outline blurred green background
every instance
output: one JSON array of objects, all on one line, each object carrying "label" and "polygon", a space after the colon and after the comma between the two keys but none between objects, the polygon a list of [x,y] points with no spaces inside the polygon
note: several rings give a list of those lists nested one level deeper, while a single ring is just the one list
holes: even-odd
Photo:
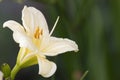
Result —
[{"label": "blurred green background", "polygon": [[79,80],[86,70],[90,71],[89,72],[85,78],[84,80],[120,80],[120,28],[120,0],[0,0],[0,53],[0,64],[1,64],[5,62],[11,65],[11,69],[14,65],[16,60],[17,53],[19,50],[18,44],[14,42],[13,38],[12,37],[12,31],[11,31],[7,28],[3,29],[2,24],[6,21],[11,19],[19,22],[22,23],[21,18],[21,11],[25,5],[29,6],[33,6],[42,11],[46,18],[49,26],[50,31],[53,25],[58,15],[59,17],[60,15],[60,19],[55,30],[53,34],[54,36],[61,37],[65,38],[66,37],[73,40],[77,43],[79,47],[79,51],[78,53],[70,52],[66,53],[50,58],[54,60],[58,67],[58,68],[54,76],[51,77],[46,79],[38,75],[38,65],[23,69],[17,74],[16,79],[17,80]]}]

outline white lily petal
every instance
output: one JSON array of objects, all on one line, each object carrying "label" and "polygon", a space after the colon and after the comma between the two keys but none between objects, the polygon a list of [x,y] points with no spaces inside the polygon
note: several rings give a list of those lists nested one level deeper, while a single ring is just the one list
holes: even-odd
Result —
[{"label": "white lily petal", "polygon": [[17,22],[13,20],[10,20],[6,21],[3,25],[3,27],[7,27],[11,29],[13,31],[22,32],[23,33],[24,32],[24,28]]},{"label": "white lily petal", "polygon": [[0,80],[3,80],[3,74],[0,70]]},{"label": "white lily petal", "polygon": [[20,47],[24,47],[28,48],[32,50],[36,49],[36,48],[32,41],[30,37],[28,36],[27,35],[24,30],[24,29],[20,24],[15,21],[11,20],[8,21],[3,24],[3,27],[7,27],[11,29],[13,32],[13,37],[16,42],[19,43]]},{"label": "white lily petal", "polygon": [[35,30],[37,27],[41,27],[39,28],[43,30],[43,35],[48,35],[49,33],[48,26],[44,16],[40,11],[33,7],[29,7],[25,6],[22,12],[22,18],[23,24],[26,30],[31,33],[31,31],[33,35]]},{"label": "white lily petal", "polygon": [[47,60],[47,59],[39,57],[40,56],[37,56],[38,60],[39,68],[39,74],[43,76],[44,77],[48,77],[52,76],[55,72],[57,68],[56,64],[53,62]]},{"label": "white lily petal", "polygon": [[[48,44],[42,51],[44,52],[42,53],[48,56],[53,56],[69,51],[73,51],[77,52],[78,50],[78,45],[73,41],[69,39],[65,39],[61,38],[50,37],[49,42],[46,44]],[[43,42],[46,43],[46,42],[47,41]]]},{"label": "white lily petal", "polygon": [[14,40],[18,43],[19,43],[19,46],[22,47],[29,48],[27,49],[33,50],[37,50],[37,48],[36,47],[32,41],[32,39],[25,34],[21,33],[14,32],[13,35]]}]

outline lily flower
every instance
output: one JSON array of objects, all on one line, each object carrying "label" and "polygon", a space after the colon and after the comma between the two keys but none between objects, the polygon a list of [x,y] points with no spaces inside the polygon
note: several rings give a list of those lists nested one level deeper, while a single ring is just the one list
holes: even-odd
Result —
[{"label": "lily flower", "polygon": [[0,70],[0,80],[3,80],[3,74]]},{"label": "lily flower", "polygon": [[73,41],[69,39],[65,38],[59,38],[51,36],[58,21],[59,17],[58,17],[52,30],[49,32],[47,23],[45,18],[41,11],[40,11],[33,7],[29,7],[25,6],[24,7],[22,11],[22,25],[17,22],[13,20],[9,20],[4,23],[3,26],[3,27],[7,27],[11,29],[13,32],[13,37],[16,43],[19,43],[20,49],[20,51],[19,51],[16,64],[20,66],[20,68],[22,68],[30,66],[37,64],[39,65],[39,74],[43,76],[44,77],[49,77],[53,75],[55,73],[56,69],[57,68],[55,63],[51,61],[50,61],[45,57],[48,56],[55,56],[59,54],[64,53],[68,51],[78,51],[78,47],[76,43]]}]

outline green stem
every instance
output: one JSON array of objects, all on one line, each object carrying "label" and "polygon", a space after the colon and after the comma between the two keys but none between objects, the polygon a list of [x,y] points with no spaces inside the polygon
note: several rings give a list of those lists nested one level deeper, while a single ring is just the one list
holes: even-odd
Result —
[{"label": "green stem", "polygon": [[83,80],[88,73],[88,71],[86,71],[83,75],[80,80]]},{"label": "green stem", "polygon": [[17,73],[20,69],[20,67],[17,63],[12,70],[11,73],[11,80],[14,80]]}]

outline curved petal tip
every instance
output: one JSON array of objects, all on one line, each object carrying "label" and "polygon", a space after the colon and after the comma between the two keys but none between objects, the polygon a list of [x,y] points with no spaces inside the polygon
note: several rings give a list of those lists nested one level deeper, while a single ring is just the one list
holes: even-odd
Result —
[{"label": "curved petal tip", "polygon": [[53,75],[55,72],[57,68],[56,64],[53,62],[46,60],[48,59],[38,57],[39,70],[39,74],[42,75],[42,76],[47,78]]}]

